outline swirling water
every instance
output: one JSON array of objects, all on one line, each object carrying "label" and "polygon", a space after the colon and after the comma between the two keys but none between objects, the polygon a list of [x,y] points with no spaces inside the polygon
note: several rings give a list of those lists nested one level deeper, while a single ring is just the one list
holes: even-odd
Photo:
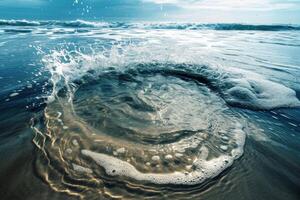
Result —
[{"label": "swirling water", "polygon": [[0,111],[0,144],[0,193],[2,199],[168,199],[298,199],[300,182],[299,138],[300,122],[300,57],[300,35],[299,26],[291,25],[200,24],[168,23],[120,23],[76,21],[48,21],[0,20]]}]

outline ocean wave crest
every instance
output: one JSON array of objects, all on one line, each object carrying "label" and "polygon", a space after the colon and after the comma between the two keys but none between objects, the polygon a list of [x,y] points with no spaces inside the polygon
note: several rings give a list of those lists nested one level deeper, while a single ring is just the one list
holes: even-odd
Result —
[{"label": "ocean wave crest", "polygon": [[1,20],[0,18],[0,26],[40,26],[41,24],[40,22],[36,21],[20,20]]},{"label": "ocean wave crest", "polygon": [[[44,59],[45,64],[52,74],[52,78],[61,77],[57,80],[52,80],[55,85],[60,84],[62,79],[67,81],[72,85],[72,81],[76,81],[87,75],[92,71],[98,75],[113,69],[117,72],[124,73],[131,70],[141,73],[169,75],[177,77],[188,78],[200,82],[219,94],[229,105],[256,110],[260,109],[265,110],[283,107],[295,107],[300,106],[300,102],[296,96],[296,92],[292,89],[281,84],[267,79],[261,75],[250,71],[227,67],[218,66],[200,61],[195,58],[189,53],[183,56],[181,52],[166,50],[168,51],[160,51],[156,49],[150,50],[150,47],[136,46],[128,46],[124,47],[116,46],[104,52],[100,52],[92,54],[85,54],[81,52],[69,52],[66,50],[53,51],[53,53],[46,55]],[[69,60],[65,61],[66,56]],[[53,93],[54,97],[57,94]]]},{"label": "ocean wave crest", "polygon": [[266,25],[244,24],[238,24],[220,23],[214,24],[192,23],[148,23],[114,22],[101,22],[80,20],[68,21],[58,21],[54,20],[44,21],[15,20],[0,20],[0,26],[58,26],[62,27],[83,28],[125,28],[123,29],[132,28],[157,29],[194,30],[219,30],[228,31],[232,30],[241,31],[296,31],[300,30],[300,26],[296,25],[287,25],[283,24],[273,25]]}]

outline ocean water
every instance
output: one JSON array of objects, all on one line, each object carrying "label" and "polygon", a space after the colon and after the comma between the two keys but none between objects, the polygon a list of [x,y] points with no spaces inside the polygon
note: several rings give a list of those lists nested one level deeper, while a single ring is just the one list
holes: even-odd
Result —
[{"label": "ocean water", "polygon": [[176,199],[299,199],[300,195],[300,135],[300,26],[288,25],[211,24],[119,22],[63,21],[0,20],[0,199]]}]

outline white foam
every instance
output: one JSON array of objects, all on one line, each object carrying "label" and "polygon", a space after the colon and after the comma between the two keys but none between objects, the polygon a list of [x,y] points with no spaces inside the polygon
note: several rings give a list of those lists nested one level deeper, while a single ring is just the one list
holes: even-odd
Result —
[{"label": "white foam", "polygon": [[227,151],[228,150],[228,146],[224,145],[220,145],[220,149],[224,151]]},{"label": "white foam", "polygon": [[75,138],[74,140],[73,138],[72,143],[74,146],[78,146],[79,144],[77,140]]},{"label": "white foam", "polygon": [[123,176],[127,177],[132,178],[139,181],[146,181],[157,184],[182,184],[191,185],[200,183],[206,180],[206,179],[214,177],[221,173],[223,170],[231,165],[233,161],[232,157],[228,156],[221,156],[217,158],[208,161],[202,160],[197,161],[194,165],[198,167],[198,170],[193,171],[189,173],[177,172],[169,173],[165,174],[145,173],[140,172],[133,166],[127,162],[121,160],[101,153],[97,153],[87,150],[82,150],[82,154],[91,158],[99,165],[103,167],[108,175],[113,176]]},{"label": "white foam", "polygon": [[175,156],[175,157],[179,158],[183,156],[184,155],[180,153],[176,153]]},{"label": "white foam", "polygon": [[173,156],[168,154],[168,155],[165,156],[166,161],[167,160],[171,160],[173,157]]},{"label": "white foam", "polygon": [[116,150],[116,152],[120,154],[124,154],[126,151],[127,150],[123,147]]},{"label": "white foam", "polygon": [[[143,173],[137,170],[134,166],[127,162],[102,153],[98,153],[87,150],[81,150],[82,154],[91,158],[99,165],[104,168],[107,174],[111,176],[123,176],[127,177],[132,178],[139,181],[146,181],[157,184],[182,184],[191,185],[200,183],[208,179],[216,176],[232,164],[234,160],[238,158],[243,154],[243,150],[246,136],[244,132],[240,128],[238,123],[233,131],[236,147],[237,148],[233,149],[229,155],[222,155],[218,157],[208,160],[206,160],[208,156],[208,149],[204,146],[201,147],[200,152],[198,158],[194,160],[193,165],[195,169],[191,172],[182,171],[178,171],[171,173],[162,174],[148,173]],[[157,160],[158,156],[157,157],[153,156],[151,160]],[[189,167],[190,170],[193,167]]]},{"label": "white foam", "polygon": [[76,164],[72,163],[73,169],[76,171],[86,173],[92,173],[93,171],[91,169],[84,167],[81,166]]},{"label": "white foam", "polygon": [[262,77],[249,72],[247,72],[248,76],[253,76],[250,78],[231,78],[226,81],[230,82],[234,86],[228,89],[224,92],[225,96],[225,100],[229,103],[248,107],[256,109],[271,109],[281,107],[293,107],[300,106],[300,102],[296,96],[296,92],[293,90],[281,84],[277,83],[267,80]]},{"label": "white foam", "polygon": [[14,93],[13,93],[9,95],[10,97],[14,97],[19,95],[20,94],[16,92]]},{"label": "white foam", "polygon": [[160,157],[158,156],[152,156],[152,158],[150,158],[154,161],[156,161],[160,160]]}]

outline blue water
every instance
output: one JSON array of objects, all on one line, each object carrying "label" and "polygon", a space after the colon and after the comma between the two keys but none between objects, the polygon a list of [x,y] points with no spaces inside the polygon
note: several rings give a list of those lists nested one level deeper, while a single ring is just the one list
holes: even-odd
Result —
[{"label": "blue water", "polygon": [[300,173],[299,142],[300,124],[300,26],[290,25],[215,24],[127,22],[52,21],[0,20],[0,199],[99,199],[103,198],[140,199],[144,198],[155,199],[268,199],[299,199]]}]

